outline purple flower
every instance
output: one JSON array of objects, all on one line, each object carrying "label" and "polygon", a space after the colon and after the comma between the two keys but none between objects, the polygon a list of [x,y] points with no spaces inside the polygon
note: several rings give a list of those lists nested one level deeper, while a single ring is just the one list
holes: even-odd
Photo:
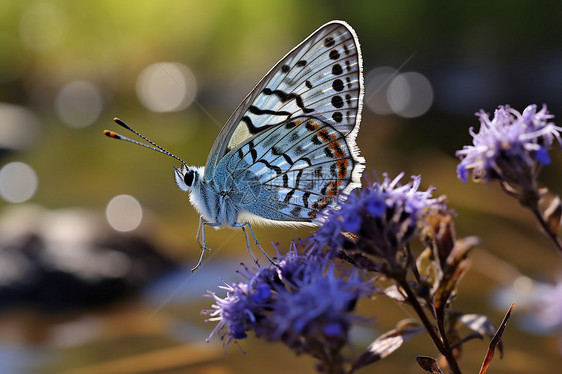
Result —
[{"label": "purple flower", "polygon": [[364,253],[385,258],[393,257],[415,234],[420,218],[432,208],[440,208],[443,204],[442,200],[432,198],[433,186],[425,191],[419,191],[421,176],[414,176],[410,182],[404,185],[398,183],[405,173],[400,173],[396,178],[390,179],[387,174],[383,174],[383,181],[374,183],[369,187],[360,190],[356,193],[352,194],[335,209],[329,212],[324,218],[323,224],[318,230],[313,237],[318,245],[342,246],[349,234],[356,238],[354,246]]},{"label": "purple flower", "polygon": [[287,279],[285,284],[276,286],[277,296],[275,307],[268,319],[267,324],[263,324],[256,329],[256,333],[262,334],[270,341],[282,340],[296,351],[309,351],[319,346],[331,349],[339,349],[348,341],[348,332],[354,318],[351,314],[359,297],[371,295],[371,284],[364,282],[355,271],[347,276],[342,276],[337,273],[333,265],[324,266],[317,264],[303,264],[304,269],[303,276],[291,280]]},{"label": "purple flower", "polygon": [[560,132],[562,128],[549,121],[553,117],[544,105],[538,113],[536,105],[530,105],[521,113],[507,106],[499,106],[496,110],[492,119],[482,110],[476,114],[480,121],[480,130],[476,134],[472,128],[469,131],[473,138],[473,145],[464,147],[455,153],[461,160],[457,168],[457,176],[465,183],[471,171],[475,180],[481,180],[490,181],[496,179],[515,185],[520,186],[526,191],[531,191],[535,189],[535,181],[541,165],[550,164],[548,153],[555,139],[561,144]]},{"label": "purple flower", "polygon": [[242,339],[247,337],[246,332],[255,326],[261,317],[261,313],[267,305],[267,297],[264,298],[264,294],[263,289],[255,289],[248,284],[244,283],[235,284],[222,286],[218,287],[227,290],[227,294],[225,298],[221,298],[211,291],[207,293],[215,299],[215,304],[212,305],[213,310],[206,310],[202,312],[211,316],[207,321],[218,321],[217,325],[207,340],[208,341],[215,333],[219,332],[221,338],[227,346],[231,340]]},{"label": "purple flower", "polygon": [[346,274],[340,274],[328,258],[319,256],[310,247],[300,256],[294,243],[287,254],[279,256],[277,266],[262,267],[255,273],[246,268],[247,282],[219,287],[228,291],[224,299],[209,291],[215,302],[211,309],[202,312],[211,316],[206,321],[218,321],[217,325],[209,337],[218,332],[225,345],[232,341],[245,338],[248,331],[253,330],[256,335],[270,341],[281,341],[297,352],[306,352],[318,357],[324,353],[315,351],[328,348],[338,350],[347,342],[349,328],[356,317],[352,315],[357,299],[372,294],[372,283],[363,281],[356,270]]}]

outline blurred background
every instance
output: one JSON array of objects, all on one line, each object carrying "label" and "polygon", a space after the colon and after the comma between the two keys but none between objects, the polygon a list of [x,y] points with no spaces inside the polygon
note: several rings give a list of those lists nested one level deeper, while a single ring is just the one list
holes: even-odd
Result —
[{"label": "blurred background", "polygon": [[[503,338],[506,351],[503,360],[495,359],[489,373],[555,372],[560,363],[559,330],[536,328],[523,313],[543,286],[555,281],[562,270],[561,259],[537,228],[530,214],[501,192],[497,185],[464,184],[457,179],[455,151],[472,142],[467,129],[479,124],[473,114],[481,108],[490,113],[500,104],[508,104],[521,111],[529,104],[547,104],[552,114],[562,116],[562,5],[561,1],[425,2],[352,1],[118,1],[25,0],[0,2],[0,373],[151,373],[244,373],[259,367],[270,373],[313,372],[313,360],[296,356],[282,345],[263,344],[252,338],[240,342],[244,352],[231,344],[226,355],[217,338],[206,344],[205,339],[215,326],[198,313],[211,305],[211,299],[200,297],[208,289],[215,290],[221,279],[231,283],[240,262],[252,263],[240,230],[208,230],[208,244],[214,251],[195,275],[189,272],[200,252],[195,237],[199,216],[173,182],[172,160],[142,148],[108,139],[101,134],[105,128],[120,131],[112,121],[115,115],[192,165],[202,165],[221,126],[259,79],[286,53],[324,23],[339,18],[354,26],[361,42],[366,82],[365,106],[358,143],[367,161],[367,172],[423,176],[423,189],[433,184],[458,213],[456,225],[459,236],[480,235],[484,244],[473,252],[472,268],[462,283],[453,307],[465,312],[485,314],[498,324],[511,302],[517,302],[516,313]],[[437,354],[428,339],[421,335],[369,370],[388,372],[421,372],[413,357]],[[364,345],[412,312],[384,300],[361,305],[361,312],[376,321],[375,328],[357,332],[357,342]],[[263,248],[274,254],[273,241],[285,250],[293,237],[307,237],[311,229],[255,229]],[[489,342],[467,342],[460,364],[465,372],[477,372]],[[560,149],[550,152],[554,163],[542,171],[541,182],[559,194],[562,190]]]}]

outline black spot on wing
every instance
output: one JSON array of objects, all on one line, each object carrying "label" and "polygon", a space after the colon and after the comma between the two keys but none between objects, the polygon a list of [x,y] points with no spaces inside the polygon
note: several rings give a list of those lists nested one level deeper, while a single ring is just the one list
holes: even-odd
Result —
[{"label": "black spot on wing", "polygon": [[335,64],[332,68],[332,74],[337,75],[341,75],[343,72],[342,66],[339,64]]},{"label": "black spot on wing", "polygon": [[344,89],[344,85],[342,80],[341,79],[337,79],[333,82],[332,86],[335,91],[342,91]]},{"label": "black spot on wing", "polygon": [[309,131],[313,131],[317,129],[316,125],[315,127],[310,121],[305,124],[305,128]]},{"label": "black spot on wing", "polygon": [[288,116],[292,113],[284,111],[277,111],[265,109],[261,109],[253,105],[251,105],[248,109],[249,112],[253,114],[260,115],[264,114],[275,115],[281,115]]},{"label": "black spot on wing", "polygon": [[250,150],[250,153],[252,158],[252,162],[254,162],[254,164],[257,158],[257,150],[254,148]]},{"label": "black spot on wing", "polygon": [[292,197],[295,192],[294,188],[293,190],[292,188],[286,195],[284,201],[285,204],[288,204],[290,201]]},{"label": "black spot on wing", "polygon": [[298,206],[297,206],[290,211],[290,213],[294,216],[298,216],[296,217],[300,216],[300,213],[302,209],[302,207]]},{"label": "black spot on wing", "polygon": [[286,154],[282,154],[282,156],[288,164],[293,165],[293,162],[291,158]]},{"label": "black spot on wing", "polygon": [[303,173],[304,171],[302,168],[298,173],[295,179],[295,184],[294,188],[297,189],[299,188],[299,184]]},{"label": "black spot on wing", "polygon": [[336,108],[342,108],[344,104],[343,99],[339,96],[333,96],[331,100],[332,105]]},{"label": "black spot on wing", "polygon": [[303,157],[299,160],[301,160],[308,163],[308,166],[312,166],[312,162],[311,162],[310,158],[306,157]]},{"label": "black spot on wing", "polygon": [[271,127],[275,125],[265,125],[261,126],[258,128],[254,125],[250,117],[246,116],[245,116],[241,118],[241,121],[245,123],[247,127],[250,134],[255,134],[266,129]]},{"label": "black spot on wing", "polygon": [[323,169],[320,165],[320,167],[318,167],[314,170],[313,175],[315,180],[321,179],[323,174]]},{"label": "black spot on wing", "polygon": [[294,152],[297,156],[301,155],[305,153],[305,149],[302,148],[302,146],[298,145],[294,148]]},{"label": "black spot on wing", "polygon": [[343,118],[343,116],[341,112],[334,112],[332,116],[332,118],[335,122],[339,123],[342,122]]},{"label": "black spot on wing", "polygon": [[308,200],[310,196],[310,191],[308,191],[304,193],[302,197],[304,206],[307,208],[310,206],[307,204],[309,204]]},{"label": "black spot on wing", "polygon": [[[293,93],[287,93],[281,90],[272,90],[268,88],[264,88],[262,91],[263,94],[268,95],[275,95],[284,103],[292,99],[296,101],[297,106],[301,108],[304,113],[310,113],[314,111],[314,109],[308,108],[305,107],[302,97],[300,95]],[[281,113],[288,115],[291,113],[285,112],[276,112]]]},{"label": "black spot on wing", "polygon": [[272,165],[268,162],[265,160],[261,159],[256,162],[258,163],[262,163],[267,167],[270,169],[275,171],[277,175],[283,174],[282,173],[282,169],[279,167],[275,165]]}]

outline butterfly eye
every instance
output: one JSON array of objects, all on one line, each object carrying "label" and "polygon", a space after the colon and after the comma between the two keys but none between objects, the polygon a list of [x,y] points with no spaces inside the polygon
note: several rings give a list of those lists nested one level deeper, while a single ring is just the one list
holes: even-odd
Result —
[{"label": "butterfly eye", "polygon": [[194,171],[192,170],[188,170],[186,174],[184,176],[184,181],[187,186],[190,187],[192,186],[194,179]]}]

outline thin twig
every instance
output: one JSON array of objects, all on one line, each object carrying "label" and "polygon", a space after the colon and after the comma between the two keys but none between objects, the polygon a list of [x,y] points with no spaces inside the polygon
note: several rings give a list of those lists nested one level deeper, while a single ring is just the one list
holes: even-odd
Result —
[{"label": "thin twig", "polygon": [[420,319],[440,353],[444,356],[448,363],[452,373],[457,374],[461,374],[461,372],[452,350],[444,333],[444,331],[440,331],[441,337],[437,334],[433,325],[427,316],[413,291],[409,285],[404,275],[399,275],[397,281],[399,284],[405,291],[408,297],[410,303],[418,315]]},{"label": "thin twig", "polygon": [[562,241],[558,235],[551,230],[548,224],[545,220],[537,205],[529,207],[542,228],[558,250],[558,254],[562,256]]}]

